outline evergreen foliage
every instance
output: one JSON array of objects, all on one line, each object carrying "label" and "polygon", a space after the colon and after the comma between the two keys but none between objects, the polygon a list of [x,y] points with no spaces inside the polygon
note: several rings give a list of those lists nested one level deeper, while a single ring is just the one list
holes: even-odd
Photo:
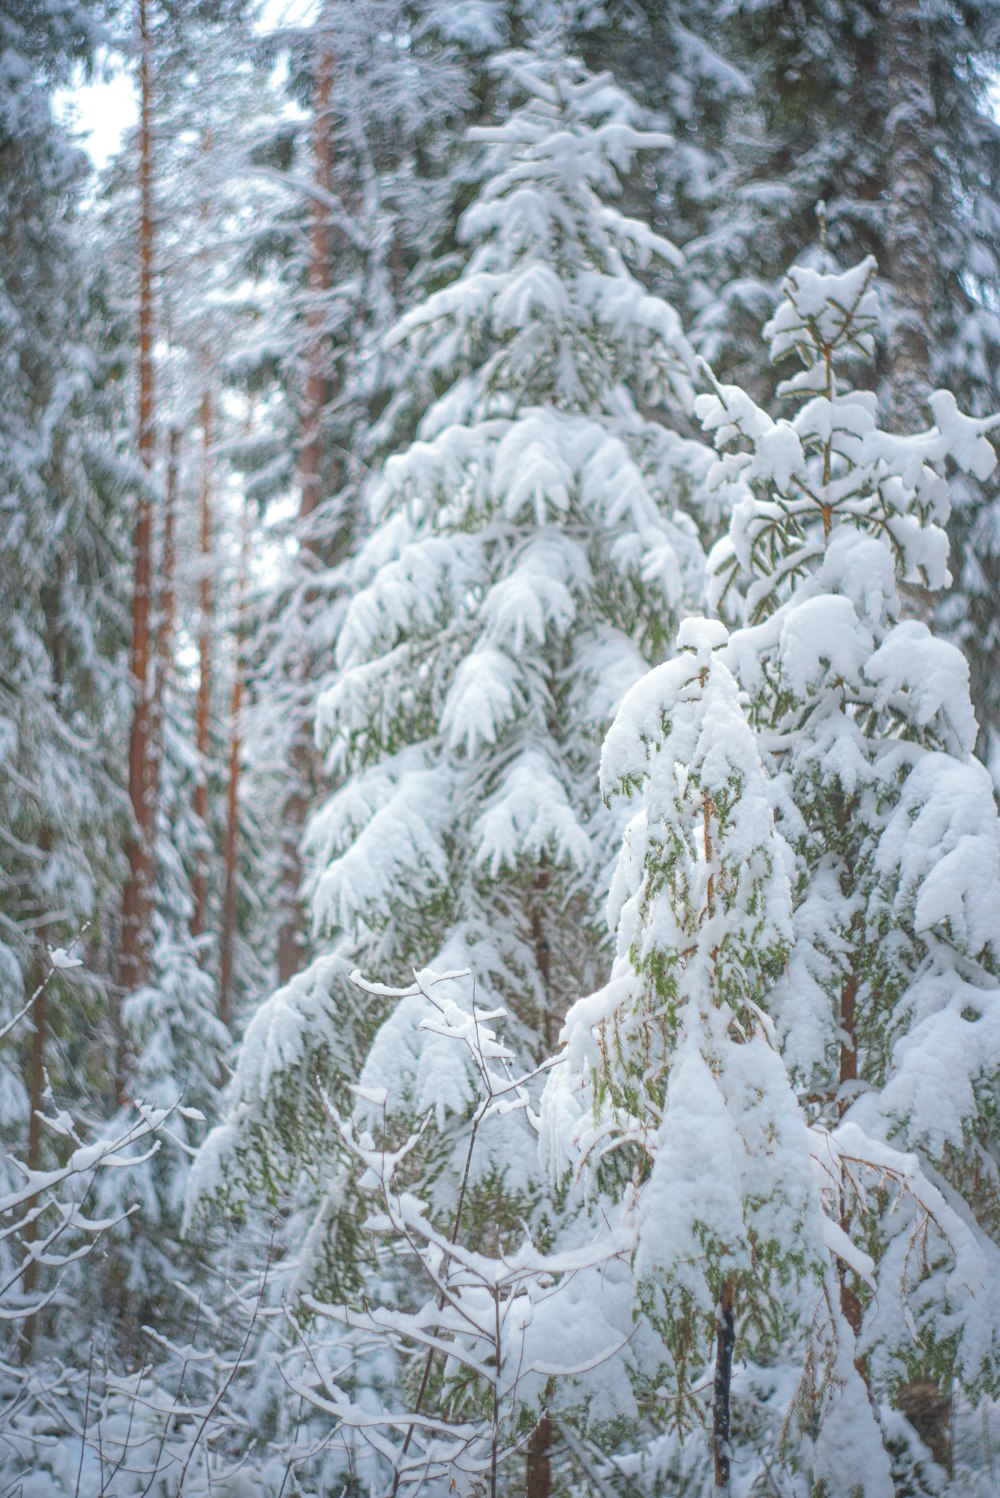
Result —
[{"label": "evergreen foliage", "polygon": [[[77,1068],[99,1098],[105,1082],[103,1059],[106,990],[99,978],[73,983],[65,967],[52,968],[47,949],[97,952],[119,865],[124,813],[114,753],[126,702],[122,665],[120,549],[123,473],[107,452],[105,369],[99,347],[88,347],[88,278],[74,221],[85,162],[52,117],[52,91],[76,62],[85,63],[101,32],[86,7],[7,7],[0,21],[0,357],[0,885],[0,1006],[6,1035],[0,1078],[4,1189],[23,1187],[23,1167],[36,1171],[57,1163],[48,1150],[54,1139],[33,1116],[49,1083],[66,1090]],[[28,1239],[48,1231],[49,1216],[22,1224]]]},{"label": "evergreen foliage", "polygon": [[[918,1369],[981,1392],[995,1379],[997,1325],[979,1288],[995,1273],[996,1246],[989,1238],[996,1200],[995,1086],[1000,1060],[996,1047],[998,820],[988,774],[972,755],[976,732],[964,658],[919,620],[907,617],[899,595],[903,584],[947,585],[948,464],[985,481],[996,461],[988,436],[997,419],[963,417],[949,391],[931,396],[935,425],[922,433],[895,435],[880,429],[876,396],[850,387],[851,366],[871,355],[878,320],[873,261],[840,273],[794,268],[767,333],[774,359],[795,355],[802,367],[778,388],[796,414],[773,420],[740,389],[724,386],[699,399],[699,413],[723,452],[715,476],[733,510],[730,532],[710,557],[714,598],[743,620],[729,647],[772,780],[778,826],[794,853],[794,945],[786,977],[774,989],[773,1010],[783,1053],[815,1116],[848,1142],[849,1153],[866,1158],[880,1189],[846,1198],[842,1222],[875,1259],[871,1285],[847,1277],[843,1298],[873,1389],[883,1398]],[[927,1204],[924,1183],[949,1203],[950,1227]],[[903,1150],[893,1165],[881,1150]]]},{"label": "evergreen foliage", "polygon": [[[640,414],[628,384],[646,400],[690,401],[690,357],[670,307],[649,295],[628,269],[626,255],[673,251],[596,197],[613,184],[614,163],[649,141],[631,121],[632,107],[606,79],[589,80],[566,66],[517,55],[507,65],[530,102],[488,135],[495,152],[485,190],[464,218],[465,233],[479,242],[464,273],[401,323],[395,339],[409,339],[445,388],[420,425],[418,441],[388,464],[370,493],[379,524],[351,570],[352,594],[338,642],[339,680],[321,697],[318,728],[333,776],[350,778],[315,818],[309,837],[317,930],[342,943],[343,956],[320,959],[327,969],[350,960],[389,974],[416,960],[446,970],[469,965],[490,994],[519,993],[518,1018],[537,1038],[559,1013],[576,968],[592,959],[578,937],[595,923],[589,890],[606,860],[607,826],[590,812],[593,747],[624,686],[642,669],[642,650],[655,651],[664,624],[700,587],[700,552],[693,522],[674,507],[691,496],[705,461],[700,448]],[[275,1000],[277,1010],[298,1006],[318,988],[319,967]],[[253,1109],[258,1083],[249,1071],[237,1094]],[[339,1013],[337,1046],[345,1045],[346,1006]],[[323,1045],[329,1019],[309,1043]],[[246,1063],[258,1070],[256,1045]]]},{"label": "evergreen foliage", "polygon": [[[456,1492],[472,1497],[731,1493],[746,1498],[986,1498],[995,1485],[1000,1259],[1000,835],[996,799],[997,122],[998,6],[983,0],[326,0],[294,22],[243,0],[11,0],[0,15],[0,1458],[0,1488],[41,1497]],[[85,159],[58,121],[79,81],[137,61],[141,124],[88,196]]]},{"label": "evergreen foliage", "polygon": [[[994,294],[998,276],[998,136],[989,82],[1000,42],[1000,18],[989,0],[952,5],[938,0],[912,7],[875,0],[789,5],[773,0],[754,0],[720,17],[717,46],[745,80],[746,93],[735,96],[720,128],[722,159],[702,199],[703,225],[689,245],[684,309],[692,315],[691,340],[724,380],[733,381],[765,403],[773,390],[774,373],[759,356],[758,334],[791,263],[816,267],[824,245],[845,264],[873,253],[882,271],[879,376],[888,377],[886,350],[897,315],[907,316],[909,286],[894,286],[889,250],[895,113],[918,110],[923,159],[915,164],[931,181],[933,222],[924,230],[933,281],[931,325],[922,331],[930,350],[930,384],[952,389],[962,409],[982,418],[996,408],[1000,342]],[[996,737],[997,527],[992,493],[968,474],[953,486],[953,585],[940,607],[940,619],[969,655],[975,703],[989,756]],[[895,32],[915,25],[921,34],[904,44],[923,51],[929,100],[893,95],[890,77]]]}]

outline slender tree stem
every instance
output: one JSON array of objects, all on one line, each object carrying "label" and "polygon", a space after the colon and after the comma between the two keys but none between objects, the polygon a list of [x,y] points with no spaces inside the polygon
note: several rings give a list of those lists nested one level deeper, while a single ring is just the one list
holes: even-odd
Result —
[{"label": "slender tree stem", "polygon": [[[198,634],[199,678],[196,718],[197,769],[194,796],[194,812],[202,839],[208,839],[208,778],[210,751],[213,626],[213,590],[211,573],[214,533],[211,457],[214,411],[211,391],[206,386],[201,401],[202,454],[199,505],[199,630]],[[209,873],[208,866],[208,849],[204,842],[198,849],[195,874],[192,883],[194,906],[191,925],[192,933],[197,936],[206,930]]]},{"label": "slender tree stem", "polygon": [[[134,567],[130,666],[133,692],[133,709],[129,753],[129,791],[134,827],[127,846],[129,872],[123,895],[123,922],[120,976],[125,991],[138,987],[148,977],[152,902],[154,821],[151,725],[152,708],[150,635],[152,512],[147,486],[137,494],[133,537]],[[139,294],[139,399],[138,450],[140,462],[147,475],[151,475],[155,449],[153,276],[154,230],[152,138],[152,59],[146,0],[137,0],[140,43],[140,157]],[[125,1093],[125,1047],[116,1005],[112,1015],[116,1033],[116,1092],[123,1101]]]},{"label": "slender tree stem", "polygon": [[[297,468],[302,566],[311,566],[313,547],[308,524],[322,498],[323,478],[322,419],[327,400],[329,360],[324,326],[325,317],[324,296],[332,282],[332,231],[326,198],[333,187],[333,150],[330,114],[335,62],[331,18],[325,5],[316,30],[316,51],[313,69],[313,169],[318,192],[310,197],[307,332]],[[304,718],[294,726],[290,752],[290,786],[283,812],[281,873],[282,889],[282,915],[278,943],[278,981],[287,982],[301,966],[303,920],[299,897],[302,872],[299,849],[307,810],[311,763],[309,736]],[[307,678],[309,666],[304,646],[297,670],[300,680]]]},{"label": "slender tree stem", "polygon": [[713,1388],[713,1441],[714,1485],[717,1492],[728,1493],[730,1489],[731,1463],[731,1411],[730,1404],[733,1357],[735,1342],[735,1282],[731,1275],[723,1284],[716,1316],[717,1326],[715,1370]]}]

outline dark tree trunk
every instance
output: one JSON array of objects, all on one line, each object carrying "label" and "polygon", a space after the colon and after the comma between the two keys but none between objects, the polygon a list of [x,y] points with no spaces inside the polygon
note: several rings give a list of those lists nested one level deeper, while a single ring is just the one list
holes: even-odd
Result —
[{"label": "dark tree trunk", "polygon": [[[854,1084],[858,1077],[858,1056],[856,1026],[856,1006],[858,983],[856,975],[852,970],[845,979],[841,992],[840,1022],[839,1111],[842,1115],[849,1107],[855,1096]],[[849,1279],[851,1272],[842,1261],[838,1261],[841,1309],[855,1337],[859,1337],[862,1321],[862,1305]],[[845,1233],[849,1232],[851,1220],[850,1203],[844,1200],[839,1224]],[[867,1382],[867,1371],[859,1361],[859,1371]]]},{"label": "dark tree trunk", "polygon": [[716,1315],[717,1326],[716,1353],[713,1387],[713,1445],[714,1487],[716,1492],[728,1493],[730,1489],[731,1461],[731,1393],[732,1369],[735,1341],[735,1285],[731,1277],[724,1282]]},{"label": "dark tree trunk", "polygon": [[322,418],[327,398],[330,363],[327,337],[323,331],[327,314],[326,297],[332,282],[332,233],[328,209],[321,196],[332,193],[334,160],[331,113],[331,102],[335,62],[332,36],[327,17],[320,19],[315,62],[312,134],[313,169],[317,195],[311,199],[310,208],[306,357],[298,464],[301,519],[307,519],[321,502],[323,469]]},{"label": "dark tree trunk", "polygon": [[547,1413],[539,1421],[530,1439],[527,1453],[526,1498],[550,1498],[551,1490],[551,1467],[552,1427]]},{"label": "dark tree trunk", "polygon": [[930,1452],[935,1462],[950,1476],[952,1472],[953,1445],[952,1436],[952,1401],[933,1378],[915,1379],[903,1387],[897,1397],[900,1410]]},{"label": "dark tree trunk", "polygon": [[307,721],[303,710],[302,719],[296,726],[289,757],[288,775],[290,787],[284,803],[281,848],[281,899],[282,919],[279,931],[277,960],[279,983],[284,984],[301,969],[304,947],[304,921],[299,892],[302,875],[300,848],[309,801],[309,791],[312,781],[312,753]]},{"label": "dark tree trunk", "polygon": [[[934,293],[937,277],[934,189],[936,171],[935,140],[936,115],[930,78],[926,0],[886,0],[884,16],[889,68],[888,167],[890,213],[888,269],[892,284],[893,314],[890,343],[892,394],[892,423],[896,431],[917,431],[929,420],[926,405],[932,382],[931,351]],[[951,1472],[952,1420],[950,1396],[928,1375],[902,1388],[898,1405],[945,1471]],[[932,612],[931,598],[915,587],[904,593],[909,612],[926,617]]]}]

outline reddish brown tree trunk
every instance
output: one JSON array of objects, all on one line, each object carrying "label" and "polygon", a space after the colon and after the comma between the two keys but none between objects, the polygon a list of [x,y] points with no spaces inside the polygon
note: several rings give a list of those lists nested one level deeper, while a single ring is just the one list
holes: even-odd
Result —
[{"label": "reddish brown tree trunk", "polygon": [[[322,419],[327,397],[329,366],[327,339],[324,333],[325,297],[332,282],[332,236],[328,212],[321,195],[332,192],[334,159],[330,114],[334,69],[332,30],[325,8],[318,27],[314,73],[314,104],[312,139],[315,184],[319,191],[310,201],[307,331],[298,467],[301,563],[307,569],[313,565],[313,549],[309,529],[310,519],[321,501],[323,476]],[[299,896],[302,871],[299,851],[308,804],[308,789],[311,782],[311,744],[303,707],[301,719],[295,726],[290,753],[290,786],[283,810],[281,879],[282,916],[278,944],[278,981],[287,982],[301,966],[303,919]],[[310,670],[304,654],[298,665],[299,681],[306,682]]]},{"label": "reddish brown tree trunk", "polygon": [[229,742],[222,926],[220,947],[219,1017],[227,1027],[232,1024],[232,1007],[237,905],[237,876],[239,825],[240,727],[244,679],[242,645],[245,621],[249,536],[249,516],[243,512],[233,674],[230,704],[230,738]]},{"label": "reddish brown tree trunk", "polygon": [[[144,488],[137,497],[133,538],[134,568],[130,665],[134,699],[129,752],[129,792],[134,826],[127,845],[129,871],[123,895],[123,922],[120,979],[125,991],[139,986],[148,977],[153,879],[153,747],[151,735],[152,665],[150,646],[150,611],[152,516],[148,491]],[[152,64],[146,0],[138,0],[140,42],[139,390],[138,453],[147,475],[151,473],[154,458],[153,281],[154,232],[152,142]],[[119,1018],[115,1012],[117,1092],[124,1095],[124,1049]]]},{"label": "reddish brown tree trunk", "polygon": [[852,1085],[858,1079],[858,1062],[856,1024],[856,1007],[858,984],[857,975],[852,971],[845,980],[841,992],[840,1022],[839,1099],[839,1110],[842,1115],[854,1100],[855,1090]]},{"label": "reddish brown tree trunk", "polygon": [[[208,775],[210,744],[211,666],[213,609],[212,562],[214,532],[212,498],[211,446],[213,439],[213,409],[211,393],[206,389],[201,401],[202,459],[199,506],[199,684],[196,719],[197,777],[194,795],[194,811],[202,838],[208,838]],[[194,906],[191,927],[194,936],[206,930],[208,883],[208,848],[203,846],[199,849],[192,887]]]},{"label": "reddish brown tree trunk", "polygon": [[151,716],[151,731],[155,747],[152,759],[151,785],[154,815],[158,812],[165,729],[166,696],[172,671],[172,657],[176,607],[175,581],[176,561],[176,540],[175,535],[180,434],[176,427],[171,427],[169,434],[160,575],[160,588],[157,613],[156,654],[157,659]]},{"label": "reddish brown tree trunk", "polygon": [[885,0],[885,32],[888,54],[888,82],[887,157],[889,200],[888,271],[892,283],[893,311],[889,343],[894,427],[898,430],[915,430],[926,422],[925,405],[930,388],[930,344],[936,270],[934,248],[935,112],[930,80],[925,0]]}]

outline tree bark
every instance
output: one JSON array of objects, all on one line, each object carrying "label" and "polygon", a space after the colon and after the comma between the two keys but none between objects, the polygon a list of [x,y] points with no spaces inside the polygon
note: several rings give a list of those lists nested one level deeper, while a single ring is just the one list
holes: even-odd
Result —
[{"label": "tree bark", "polygon": [[[854,1100],[856,1090],[852,1085],[858,1079],[858,1051],[856,1027],[857,976],[853,969],[848,973],[841,990],[840,1013],[840,1046],[838,1111],[842,1117]],[[838,1261],[841,1310],[855,1337],[860,1335],[862,1320],[862,1305],[849,1280],[850,1271],[842,1261]],[[850,1204],[846,1198],[841,1201],[840,1226],[845,1233],[849,1233],[851,1222]],[[867,1370],[862,1360],[855,1359],[856,1367],[868,1385]]]},{"label": "tree bark", "polygon": [[173,425],[169,432],[160,575],[160,589],[157,604],[156,648],[156,667],[151,716],[151,732],[155,748],[153,754],[151,784],[154,814],[158,813],[165,732],[166,696],[172,672],[172,658],[176,611],[175,577],[176,571],[176,518],[180,436],[179,430]]},{"label": "tree bark", "polygon": [[[896,431],[919,431],[927,422],[926,402],[932,386],[931,348],[934,295],[937,276],[934,200],[936,115],[931,85],[925,0],[887,0],[884,14],[889,66],[888,167],[890,213],[889,218],[888,268],[893,290],[893,317],[890,341],[892,396],[892,425]],[[952,1415],[950,1394],[927,1376],[905,1386],[899,1395],[899,1407],[945,1471],[951,1473]],[[904,596],[911,612],[924,617],[932,612],[931,599],[916,588],[908,588]]]},{"label": "tree bark", "polygon": [[325,11],[320,20],[314,71],[312,138],[314,181],[319,193],[310,200],[309,231],[308,297],[306,311],[307,337],[298,467],[300,495],[300,518],[304,520],[316,510],[322,498],[323,451],[322,446],[322,418],[327,398],[329,367],[327,339],[324,335],[326,300],[332,281],[332,232],[329,213],[320,195],[333,193],[334,155],[330,113],[334,71],[334,56],[330,21]]},{"label": "tree bark", "polygon": [[731,1276],[723,1283],[716,1315],[717,1332],[715,1367],[713,1385],[713,1444],[714,1488],[716,1492],[728,1493],[730,1489],[731,1463],[731,1395],[732,1369],[735,1340],[735,1285]]},{"label": "tree bark", "polygon": [[900,1410],[930,1452],[935,1462],[951,1477],[952,1471],[953,1445],[952,1416],[952,1402],[950,1396],[942,1390],[932,1377],[915,1379],[903,1387],[897,1397]]},{"label": "tree bark", "polygon": [[206,388],[201,399],[202,457],[199,502],[199,683],[196,717],[197,776],[194,794],[194,811],[203,843],[198,849],[196,867],[192,883],[194,906],[191,925],[192,934],[197,936],[206,930],[208,889],[208,781],[210,746],[211,700],[211,664],[214,593],[212,582],[212,564],[214,532],[211,456],[213,437],[213,405],[211,392]]},{"label": "tree bark", "polygon": [[[129,869],[123,895],[123,922],[120,979],[125,991],[139,987],[148,977],[151,935],[150,922],[153,895],[154,791],[153,746],[151,733],[152,667],[150,632],[152,513],[147,489],[137,495],[133,539],[134,568],[130,663],[133,693],[133,708],[129,752],[129,792],[134,826],[126,847]],[[152,139],[152,64],[146,0],[137,0],[140,49],[139,378],[138,454],[147,475],[151,474],[155,447],[153,346],[154,342],[153,288],[154,233]],[[116,1089],[120,1099],[126,1090],[124,1045],[116,1003],[112,1017],[116,1034]]]},{"label": "tree bark", "polygon": [[244,676],[242,644],[245,624],[249,534],[249,517],[243,511],[233,673],[230,702],[228,770],[222,924],[220,946],[219,1017],[227,1027],[231,1026],[237,905],[237,875],[239,830],[240,724]]},{"label": "tree bark", "polygon": [[[332,235],[327,208],[320,197],[333,187],[333,148],[330,119],[330,106],[334,74],[332,26],[325,6],[317,27],[313,80],[312,142],[314,181],[319,193],[310,199],[309,254],[307,289],[305,368],[300,414],[301,426],[297,463],[300,533],[300,563],[306,571],[314,565],[314,548],[308,525],[322,498],[323,472],[322,420],[327,398],[329,366],[327,340],[324,335],[325,297],[332,282]],[[282,812],[281,915],[278,943],[278,973],[281,984],[287,982],[300,968],[303,945],[303,915],[298,894],[302,876],[300,846],[308,805],[308,790],[311,779],[311,748],[305,710],[299,706],[290,748],[289,763],[290,786]],[[309,678],[309,664],[304,650],[295,670],[301,685]]]},{"label": "tree bark", "polygon": [[[39,954],[32,967],[30,991],[36,995],[31,1011],[33,1028],[29,1085],[29,1106],[27,1168],[33,1172],[42,1169],[42,1128],[40,1115],[45,1087],[45,1070],[48,1033],[48,1012],[47,973],[44,961]],[[39,1279],[39,1266],[36,1259],[30,1258],[26,1263],[22,1279],[23,1293],[29,1298],[35,1294]],[[29,1316],[24,1323],[23,1359],[28,1362],[33,1352],[37,1334],[37,1317]],[[29,1248],[38,1239],[38,1223],[34,1220],[26,1225],[23,1235],[24,1247]],[[46,850],[52,841],[44,833],[39,845]]]},{"label": "tree bark", "polygon": [[893,423],[897,431],[917,430],[926,423],[926,403],[931,384],[930,347],[936,268],[934,250],[935,109],[931,90],[924,0],[885,0],[884,21],[888,55],[888,117],[886,122],[889,201],[888,273],[893,287],[893,314],[890,336],[890,358]]},{"label": "tree bark", "polygon": [[562,1024],[562,1016],[554,1009],[551,988],[551,951],[543,913],[549,888],[550,876],[543,866],[534,879],[533,897],[529,916],[530,920],[531,940],[542,991],[542,1011],[541,1015],[543,1032],[540,1038],[544,1044],[544,1054],[551,1055],[557,1047]]},{"label": "tree bark", "polygon": [[551,1463],[552,1431],[550,1419],[547,1414],[543,1414],[531,1436],[528,1447],[527,1456],[526,1486],[525,1490],[526,1498],[550,1498],[551,1490]]}]

